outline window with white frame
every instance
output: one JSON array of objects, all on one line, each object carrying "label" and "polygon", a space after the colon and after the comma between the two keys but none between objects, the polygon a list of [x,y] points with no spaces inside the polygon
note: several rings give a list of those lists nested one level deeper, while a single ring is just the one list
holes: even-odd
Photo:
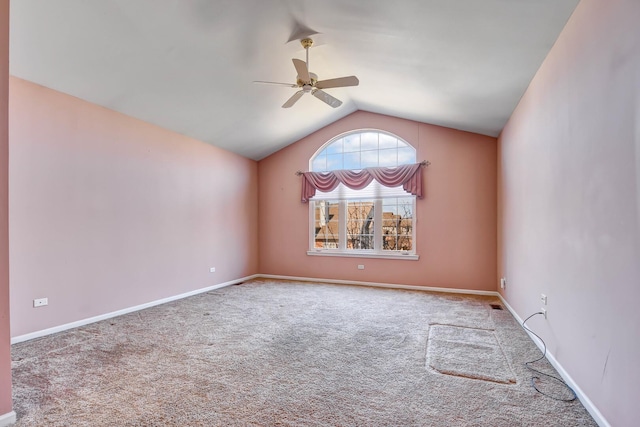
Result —
[{"label": "window with white frame", "polygon": [[[310,255],[362,256],[367,257],[403,257],[416,260],[415,241],[415,215],[416,197],[404,191],[402,186],[390,188],[383,186],[374,180],[366,187],[360,190],[353,190],[341,184],[330,192],[317,191],[310,203]],[[358,171],[368,167],[392,167],[416,163],[416,150],[409,144],[395,135],[380,130],[359,130],[340,135],[326,143],[310,160],[310,171],[315,172],[325,172],[345,169]]]}]

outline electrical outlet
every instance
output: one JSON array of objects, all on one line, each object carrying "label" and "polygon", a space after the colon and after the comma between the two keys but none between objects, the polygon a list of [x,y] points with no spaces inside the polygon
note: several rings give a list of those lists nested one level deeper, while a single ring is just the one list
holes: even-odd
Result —
[{"label": "electrical outlet", "polygon": [[359,265],[356,267],[360,270],[364,270],[365,268],[365,266],[363,265]]},{"label": "electrical outlet", "polygon": [[210,270],[211,273],[214,273],[216,271],[215,267],[211,267]]},{"label": "electrical outlet", "polygon": [[506,287],[506,278],[502,277],[500,280],[500,285],[501,289],[505,289]]},{"label": "electrical outlet", "polygon": [[34,308],[48,305],[48,298],[41,298],[39,299],[34,299],[33,302],[33,306]]},{"label": "electrical outlet", "polygon": [[545,294],[541,294],[541,300],[543,304],[543,305],[547,305],[547,296]]},{"label": "electrical outlet", "polygon": [[545,319],[547,319],[547,310],[545,308],[541,308],[541,311]]}]

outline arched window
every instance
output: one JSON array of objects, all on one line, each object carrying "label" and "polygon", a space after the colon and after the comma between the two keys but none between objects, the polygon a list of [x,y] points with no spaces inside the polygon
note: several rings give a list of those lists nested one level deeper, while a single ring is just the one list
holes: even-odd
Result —
[{"label": "arched window", "polygon": [[397,136],[386,132],[370,130],[352,132],[338,136],[325,144],[312,158],[310,162],[310,171],[320,172],[344,169],[358,170],[368,167],[375,167],[379,166],[392,167],[416,162],[416,150],[409,144]]},{"label": "arched window", "polygon": [[[310,255],[338,255],[376,257],[404,257],[410,259],[417,259],[415,252],[415,213],[416,197],[405,192],[401,186],[392,188],[385,187],[374,181],[369,186],[360,190],[349,189],[341,183],[336,189],[326,193],[318,191],[310,202]],[[340,170],[360,170],[370,167],[393,167],[416,163],[416,149],[397,136],[387,132],[376,130],[359,130],[337,136],[322,146],[310,160],[310,169],[313,173]]]}]

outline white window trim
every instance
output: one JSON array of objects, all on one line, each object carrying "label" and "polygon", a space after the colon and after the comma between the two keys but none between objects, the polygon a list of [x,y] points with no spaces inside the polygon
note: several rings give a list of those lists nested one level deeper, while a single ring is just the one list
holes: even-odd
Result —
[{"label": "white window trim", "polygon": [[374,247],[381,249],[365,250],[347,249],[346,244],[346,213],[348,200],[339,200],[339,204],[340,214],[338,219],[339,229],[339,249],[328,249],[314,248],[315,242],[314,228],[312,225],[315,221],[315,202],[312,198],[309,202],[309,249],[306,255],[315,256],[350,257],[388,259],[419,260],[419,255],[417,254],[416,239],[417,217],[416,212],[417,206],[417,199],[414,199],[414,216],[412,219],[413,224],[412,231],[412,251],[403,251],[383,250],[382,237],[382,199],[371,199],[375,201],[374,224],[380,224],[380,230],[375,229],[374,238]]},{"label": "white window trim", "polygon": [[[378,203],[381,199],[374,197],[372,198],[366,197],[364,198],[375,200],[374,223],[380,225],[380,232],[374,233],[374,247],[381,249],[367,250],[355,250],[346,248],[346,224],[346,200],[339,200],[340,204],[341,213],[339,217],[339,249],[318,249],[314,248],[315,244],[314,227],[315,217],[315,202],[312,198],[309,202],[309,244],[307,254],[309,256],[350,257],[359,258],[369,258],[403,260],[419,260],[416,241],[417,217],[417,198],[414,198],[414,202],[412,236],[412,251],[394,251],[382,249],[382,203]],[[313,161],[326,147],[339,139],[351,134],[369,132],[375,132],[389,135],[396,138],[415,150],[414,146],[395,134],[383,130],[372,128],[363,128],[344,132],[332,138],[316,150],[309,160],[309,170],[313,170]]]},{"label": "white window trim", "polygon": [[318,249],[316,250],[311,250],[307,251],[307,255],[312,256],[346,257],[363,258],[389,259],[400,260],[419,260],[419,254],[411,254],[402,252],[392,253],[394,251],[388,251],[389,253],[379,253],[375,252],[351,250],[345,251],[326,249]]}]

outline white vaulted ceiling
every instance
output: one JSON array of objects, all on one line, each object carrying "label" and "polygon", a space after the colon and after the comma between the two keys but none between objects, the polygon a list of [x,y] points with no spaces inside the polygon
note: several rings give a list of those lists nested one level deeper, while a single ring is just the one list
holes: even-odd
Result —
[{"label": "white vaulted ceiling", "polygon": [[[254,0],[15,0],[11,2],[10,69],[13,75],[155,124],[254,159],[260,159],[354,111],[365,110],[493,136],[497,137],[579,0]],[[355,74],[361,80],[358,87],[326,90],[345,103],[335,110],[309,95],[302,98],[292,109],[280,107],[294,92],[292,88],[253,84],[254,79],[294,83],[296,74],[290,58],[304,58],[304,50],[297,41],[287,42],[295,33],[304,34],[303,26],[317,32],[310,53],[311,70],[324,79]]]}]

